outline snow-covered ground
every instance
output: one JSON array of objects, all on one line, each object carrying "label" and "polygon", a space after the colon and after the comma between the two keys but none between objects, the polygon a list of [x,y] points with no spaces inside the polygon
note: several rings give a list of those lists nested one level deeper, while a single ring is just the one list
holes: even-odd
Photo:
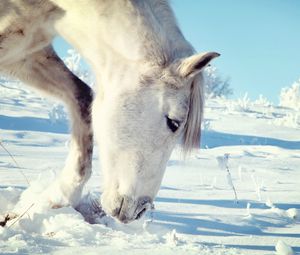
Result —
[{"label": "snow-covered ground", "polygon": [[[98,220],[99,224],[88,224],[81,214],[72,208],[49,209],[39,206],[38,196],[63,166],[68,149],[68,129],[65,115],[60,107],[30,92],[23,86],[15,82],[0,81],[0,137],[2,145],[12,154],[16,162],[0,146],[0,215],[14,211],[17,206],[21,212],[28,211],[17,221],[9,221],[6,227],[0,227],[0,254],[152,254],[220,254],[277,254],[286,255],[293,249],[294,254],[300,254],[300,121],[299,110],[271,105],[263,98],[251,103],[246,96],[239,100],[211,99],[207,101],[204,126],[203,149],[196,151],[184,161],[179,150],[175,150],[169,162],[163,182],[155,202],[155,209],[140,220],[128,225],[123,225],[106,216]],[[93,175],[85,190],[86,196],[81,203],[91,204],[101,191],[101,172],[96,152],[93,163]],[[34,206],[27,210],[33,203],[26,202],[35,197]],[[236,200],[233,188],[238,196]]]}]

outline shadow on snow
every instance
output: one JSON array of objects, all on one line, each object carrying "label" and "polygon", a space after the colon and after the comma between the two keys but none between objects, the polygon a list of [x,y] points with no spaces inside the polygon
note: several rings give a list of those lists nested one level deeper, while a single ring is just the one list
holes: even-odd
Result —
[{"label": "shadow on snow", "polygon": [[202,136],[201,147],[206,148],[206,147],[211,148],[222,146],[246,145],[262,145],[275,146],[287,149],[300,149],[300,141],[289,141],[272,138],[246,135],[242,135],[225,133],[213,131],[204,131]]},{"label": "shadow on snow", "polygon": [[[157,202],[174,203],[190,204],[205,205],[220,207],[225,208],[247,208],[247,204],[249,203],[251,204],[251,208],[256,209],[267,209],[270,207],[268,207],[263,203],[258,202],[249,200],[239,200],[236,204],[234,200],[221,200],[223,199],[215,200],[208,200],[194,199],[178,198],[174,198],[158,197],[154,200]],[[300,209],[300,204],[292,204],[278,203],[273,204],[278,208],[281,209],[286,210],[290,208],[293,208]]]},{"label": "shadow on snow", "polygon": [[[170,229],[176,229],[180,233],[196,235],[217,236],[240,236],[253,235],[262,236],[283,237],[300,238],[300,235],[296,233],[275,233],[264,231],[270,227],[283,227],[289,224],[292,224],[292,222],[282,222],[278,223],[274,222],[270,222],[267,216],[264,221],[260,219],[256,220],[255,218],[255,223],[247,221],[246,217],[241,216],[239,224],[232,223],[222,222],[216,219],[199,218],[204,215],[195,215],[181,213],[177,213],[162,211],[154,211],[154,221],[152,224],[159,226],[159,225],[163,225]],[[255,217],[258,215],[254,215]],[[198,216],[198,218],[194,217]]]},{"label": "shadow on snow", "polygon": [[29,117],[15,117],[0,115],[0,129],[23,131],[36,131],[43,132],[60,133],[65,134],[69,133],[68,123],[64,122],[54,122],[48,119],[43,118]]},{"label": "shadow on snow", "polygon": [[[300,149],[300,141],[289,141],[272,138],[244,135],[239,135],[219,132],[213,131],[204,131],[201,144],[201,147],[205,147],[212,148],[222,146],[247,145],[263,145],[276,146],[287,149]],[[13,130],[34,131],[45,132],[60,133],[64,134],[69,133],[68,123],[64,121],[58,122],[52,122],[51,120],[43,118],[27,117],[15,117],[0,115],[0,129]]]}]

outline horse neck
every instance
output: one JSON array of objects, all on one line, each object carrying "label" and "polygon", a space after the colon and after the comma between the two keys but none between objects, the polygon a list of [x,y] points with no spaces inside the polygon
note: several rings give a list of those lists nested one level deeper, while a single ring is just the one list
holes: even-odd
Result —
[{"label": "horse neck", "polygon": [[[85,1],[78,0],[75,5],[74,2],[67,0],[51,0],[56,2],[60,7],[66,11],[65,16],[57,23],[56,27],[57,31],[83,55],[92,66],[96,75],[98,82],[103,84],[112,83],[113,73],[127,72],[132,69],[136,73],[140,72],[141,65],[164,65],[176,58],[192,54],[193,50],[191,46],[186,42],[176,24],[173,14],[166,1],[156,1],[158,0],[146,1],[142,0],[136,1],[105,0],[101,1],[90,1],[88,6]],[[116,74],[114,79],[117,79]]]}]

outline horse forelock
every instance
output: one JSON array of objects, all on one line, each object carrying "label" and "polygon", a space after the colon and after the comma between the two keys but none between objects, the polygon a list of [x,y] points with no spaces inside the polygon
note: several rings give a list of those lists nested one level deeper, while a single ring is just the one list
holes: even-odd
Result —
[{"label": "horse forelock", "polygon": [[190,97],[189,106],[189,110],[185,127],[183,135],[182,147],[185,154],[191,153],[192,149],[200,147],[201,131],[201,124],[202,120],[204,103],[203,88],[203,78],[200,72],[194,79],[191,85]]}]

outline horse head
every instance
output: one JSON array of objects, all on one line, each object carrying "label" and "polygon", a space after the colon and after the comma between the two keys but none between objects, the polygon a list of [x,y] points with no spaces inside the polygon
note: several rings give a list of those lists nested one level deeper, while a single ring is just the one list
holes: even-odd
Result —
[{"label": "horse head", "polygon": [[199,147],[203,101],[203,81],[201,71],[211,60],[219,55],[218,53],[208,52],[174,60],[169,64],[164,66],[152,65],[143,65],[127,78],[125,74],[117,76],[123,78],[122,85],[115,89],[107,89],[93,105],[98,111],[94,111],[93,122],[98,142],[104,180],[104,187],[101,202],[104,209],[107,213],[117,218],[122,222],[126,223],[138,218],[150,207],[159,189],[167,163],[172,151],[180,138],[185,151],[189,151],[194,147]]}]

